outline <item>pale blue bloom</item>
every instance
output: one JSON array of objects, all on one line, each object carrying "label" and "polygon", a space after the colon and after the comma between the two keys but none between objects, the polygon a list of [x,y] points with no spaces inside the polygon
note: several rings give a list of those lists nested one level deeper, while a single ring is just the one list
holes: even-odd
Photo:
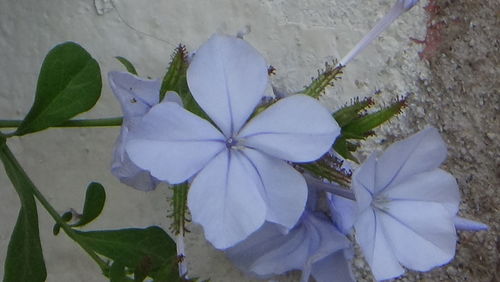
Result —
[{"label": "pale blue bloom", "polygon": [[457,183],[454,176],[438,168],[446,157],[446,147],[436,128],[428,128],[404,140],[392,145],[381,155],[372,154],[354,174],[352,185],[357,201],[358,217],[355,223],[356,238],[359,243],[376,279],[381,280],[396,277],[404,273],[402,265],[412,270],[425,271],[448,262],[454,257],[457,239],[455,225],[460,223],[456,216],[460,199]]},{"label": "pale blue bloom", "polygon": [[[127,72],[108,72],[108,82],[114,94],[119,101],[123,112],[123,123],[121,129],[120,135],[117,140],[114,149],[114,153],[111,172],[115,176],[123,183],[140,190],[147,191],[153,190],[159,182],[156,178],[152,177],[149,172],[138,167],[130,160],[124,148],[125,144],[129,137],[129,131],[133,129],[144,115],[155,105],[159,103],[159,94],[161,83],[159,79],[153,80],[140,78]],[[168,100],[182,104],[179,96],[175,92],[171,92],[166,95]]]},{"label": "pale blue bloom", "polygon": [[[226,250],[226,253],[234,264],[248,274],[261,278],[267,278],[293,270],[302,270],[302,282],[307,282],[312,275],[317,282],[355,282],[351,269],[350,261],[354,255],[350,242],[338,229],[330,219],[320,212],[313,212],[316,208],[316,190],[310,185],[307,208],[296,226],[287,233],[283,232],[282,228],[274,224],[266,222],[258,231],[250,235],[247,239],[233,247]],[[343,212],[338,209],[334,212]]]},{"label": "pale blue bloom", "polygon": [[155,106],[144,116],[126,145],[126,151],[136,165],[151,172],[154,177],[173,184],[191,180],[188,202],[193,221],[202,225],[207,239],[217,248],[224,249],[236,244],[258,229],[266,221],[277,223],[290,230],[296,223],[303,212],[307,196],[307,188],[303,176],[285,161],[300,162],[314,161],[330,149],[341,130],[328,111],[316,100],[303,95],[294,95],[280,100],[250,120],[248,119],[263,96],[268,82],[267,65],[263,57],[245,41],[234,37],[215,35],[199,48],[189,66],[187,75],[189,88],[194,98],[216,126],[171,102],[163,102]]}]

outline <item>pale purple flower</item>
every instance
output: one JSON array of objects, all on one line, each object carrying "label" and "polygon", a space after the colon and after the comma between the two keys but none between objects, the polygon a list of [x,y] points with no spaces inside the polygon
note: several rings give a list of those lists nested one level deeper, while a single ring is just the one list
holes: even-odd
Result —
[{"label": "pale purple flower", "polygon": [[[108,72],[108,78],[109,84],[114,94],[119,101],[123,112],[123,122],[120,134],[115,145],[111,173],[123,183],[140,190],[147,191],[153,190],[159,182],[156,178],[152,177],[149,172],[138,167],[130,160],[124,146],[129,137],[129,131],[133,129],[144,115],[155,105],[159,103],[159,94],[161,83],[159,79],[153,80],[140,78],[127,72]],[[167,100],[182,104],[182,102],[176,93],[171,92],[167,94]]]},{"label": "pale purple flower", "polygon": [[412,270],[425,271],[448,262],[454,257],[456,245],[455,219],[460,199],[459,191],[455,178],[450,174],[438,168],[446,157],[446,147],[436,128],[428,128],[404,140],[391,145],[381,156],[371,155],[354,174],[352,186],[356,195],[358,210],[358,217],[355,223],[356,238],[359,243],[376,279],[381,280],[396,277],[404,273],[402,265]]},{"label": "pale purple flower", "polygon": [[159,179],[174,184],[192,180],[188,196],[188,203],[193,221],[204,226],[205,236],[216,248],[223,249],[234,245],[255,231],[266,221],[277,223],[287,229],[293,228],[303,211],[307,196],[307,187],[302,176],[285,161],[306,162],[315,160],[327,152],[340,132],[340,128],[325,108],[316,100],[303,95],[295,95],[282,99],[248,121],[250,116],[263,96],[268,80],[267,65],[263,57],[251,46],[243,40],[234,37],[214,35],[209,41],[200,47],[189,66],[187,75],[189,88],[195,100],[210,118],[215,125],[187,111],[175,103],[163,102],[153,107],[142,119],[126,146],[126,150],[133,162]]},{"label": "pale purple flower", "polygon": [[282,227],[267,222],[257,231],[251,235],[245,240],[233,247],[226,250],[226,253],[234,264],[248,274],[264,279],[276,275],[282,274],[292,270],[302,270],[302,282],[307,282],[312,274],[317,282],[349,282],[354,281],[350,263],[353,253],[350,242],[337,228],[332,221],[320,212],[313,212],[316,208],[316,190],[310,186],[307,207],[296,226],[287,233],[283,233]]},{"label": "pale purple flower", "polygon": [[394,22],[399,16],[413,7],[420,0],[397,0],[396,2],[389,12],[361,39],[350,52],[339,61],[339,65],[345,66],[346,65],[363,50],[376,38]]}]

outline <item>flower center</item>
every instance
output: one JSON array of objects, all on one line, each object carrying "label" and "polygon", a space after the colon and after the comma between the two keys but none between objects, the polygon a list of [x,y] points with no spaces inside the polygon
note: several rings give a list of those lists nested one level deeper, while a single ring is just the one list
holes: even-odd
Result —
[{"label": "flower center", "polygon": [[237,145],[238,144],[238,140],[236,138],[232,137],[231,137],[226,140],[226,147],[230,149],[231,148]]},{"label": "flower center", "polygon": [[388,208],[387,204],[390,203],[391,200],[385,196],[379,195],[372,200],[372,207],[379,209],[379,210],[388,211],[389,208]]}]

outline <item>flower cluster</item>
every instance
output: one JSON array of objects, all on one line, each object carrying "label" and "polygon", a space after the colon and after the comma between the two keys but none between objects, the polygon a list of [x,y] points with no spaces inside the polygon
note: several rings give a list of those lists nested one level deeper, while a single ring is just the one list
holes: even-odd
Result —
[{"label": "flower cluster", "polygon": [[[330,112],[315,99],[304,94],[294,94],[262,106],[268,84],[268,67],[263,57],[243,39],[224,35],[214,35],[196,51],[187,70],[189,92],[206,116],[202,117],[184,108],[179,95],[171,92],[160,102],[160,81],[142,79],[127,73],[113,72],[109,74],[110,84],[124,111],[124,123],[116,146],[112,172],[123,182],[144,191],[152,190],[160,182],[171,184],[189,183],[187,202],[194,222],[203,226],[205,236],[216,248],[224,250],[237,266],[249,274],[264,278],[294,269],[302,270],[302,281],[308,281],[310,274],[318,281],[354,281],[350,263],[353,253],[348,236],[353,232],[377,280],[392,278],[405,273],[402,266],[419,271],[425,271],[448,262],[454,257],[456,242],[456,228],[483,230],[486,226],[456,217],[460,198],[457,184],[452,175],[438,168],[446,157],[446,147],[437,130],[431,127],[391,146],[381,155],[374,154],[353,171],[351,191],[319,177],[311,176],[299,164],[313,162],[326,155],[332,156],[332,146],[341,133],[341,128]],[[413,6],[418,1],[398,1],[387,17],[340,62],[341,67],[348,62],[399,15]],[[319,201],[326,202],[327,210],[320,208]]]}]

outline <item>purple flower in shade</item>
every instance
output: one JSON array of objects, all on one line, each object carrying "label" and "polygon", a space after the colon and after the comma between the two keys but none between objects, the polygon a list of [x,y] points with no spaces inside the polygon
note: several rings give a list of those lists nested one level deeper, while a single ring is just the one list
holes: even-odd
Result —
[{"label": "purple flower in shade", "polygon": [[314,187],[310,187],[307,207],[296,226],[287,233],[284,233],[281,227],[275,224],[267,222],[257,231],[251,235],[245,240],[233,247],[226,250],[226,253],[235,265],[248,274],[264,279],[293,270],[302,270],[302,282],[308,282],[311,274],[317,282],[349,282],[354,281],[350,263],[353,253],[350,242],[337,228],[332,221],[321,212],[314,212],[316,205],[316,193]]},{"label": "purple flower in shade", "polygon": [[215,35],[199,48],[188,69],[187,75],[189,88],[195,100],[210,118],[215,125],[187,111],[175,103],[163,102],[155,106],[143,117],[126,144],[126,151],[131,159],[137,166],[150,172],[155,178],[174,184],[192,180],[188,196],[188,203],[193,221],[202,225],[207,239],[217,248],[225,249],[243,240],[256,230],[266,221],[277,223],[289,230],[294,226],[303,212],[307,196],[307,187],[302,175],[285,161],[306,162],[315,160],[327,152],[340,132],[340,128],[325,108],[316,100],[303,95],[295,95],[282,99],[254,117],[248,120],[263,95],[268,82],[267,65],[263,57],[251,46],[242,39],[220,35]]},{"label": "purple flower in shade", "polygon": [[446,147],[436,128],[428,128],[408,138],[392,145],[380,156],[372,154],[354,174],[352,185],[357,201],[358,217],[354,225],[357,239],[376,279],[381,280],[396,277],[404,273],[402,265],[412,270],[425,271],[448,262],[454,257],[457,239],[455,226],[460,196],[455,178],[450,174],[438,168],[447,156]]},{"label": "purple flower in shade", "polygon": [[[123,112],[123,123],[121,129],[120,135],[117,140],[115,146],[111,172],[116,177],[123,183],[140,190],[147,191],[153,190],[159,182],[156,178],[151,176],[149,172],[138,167],[130,160],[125,150],[125,144],[129,137],[129,133],[138,123],[141,119],[151,108],[159,102],[159,94],[161,82],[159,79],[155,80],[143,79],[129,73],[123,72],[110,72],[108,75],[109,84],[114,94],[119,101]],[[169,101],[175,102],[182,104],[179,96],[174,92],[169,92],[166,96]]]}]

